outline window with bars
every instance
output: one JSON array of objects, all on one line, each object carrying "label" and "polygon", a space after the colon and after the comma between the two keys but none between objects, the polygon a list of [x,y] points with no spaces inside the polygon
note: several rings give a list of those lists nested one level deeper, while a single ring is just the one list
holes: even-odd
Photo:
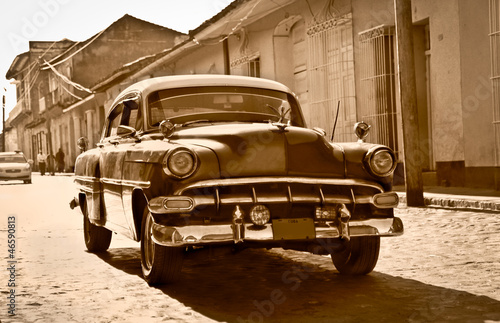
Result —
[{"label": "window with bars", "polygon": [[395,152],[399,153],[398,144],[397,117],[396,100],[396,94],[395,53],[395,34],[394,27],[390,26],[380,26],[367,30],[359,34],[360,50],[360,86],[361,98],[360,113],[361,119],[371,125],[370,142],[386,145],[392,148]]},{"label": "window with bars", "polygon": [[332,19],[312,26],[307,29],[309,92],[309,107],[305,114],[309,127],[319,127],[325,129],[329,138],[330,138],[335,127],[334,141],[343,142],[356,140],[353,131],[353,126],[356,121],[356,109],[354,75],[354,67],[352,33],[352,16],[350,14]]},{"label": "window with bars", "polygon": [[500,0],[490,0],[489,3],[490,27],[490,36],[491,78],[493,98],[493,120],[495,135],[495,144],[496,166],[500,166]]},{"label": "window with bars", "polygon": [[246,55],[236,59],[231,62],[231,66],[232,74],[238,75],[242,75],[254,77],[260,77],[260,54],[255,53],[252,55]]},{"label": "window with bars", "polygon": [[248,61],[248,76],[255,77],[260,77],[260,58],[258,57]]}]

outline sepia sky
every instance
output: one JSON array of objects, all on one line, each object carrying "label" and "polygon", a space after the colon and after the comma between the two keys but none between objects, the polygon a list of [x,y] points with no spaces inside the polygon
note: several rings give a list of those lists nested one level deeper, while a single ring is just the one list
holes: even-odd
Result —
[{"label": "sepia sky", "polygon": [[[28,41],[57,41],[65,38],[75,41],[84,41],[105,28],[126,14],[175,30],[186,33],[202,24],[205,20],[209,19],[226,7],[233,0],[118,0],[25,0],[21,1],[4,1],[0,6],[0,96],[6,94],[6,117],[16,102],[15,87],[4,77],[16,56],[28,50]],[[0,132],[3,127],[0,121]]]}]

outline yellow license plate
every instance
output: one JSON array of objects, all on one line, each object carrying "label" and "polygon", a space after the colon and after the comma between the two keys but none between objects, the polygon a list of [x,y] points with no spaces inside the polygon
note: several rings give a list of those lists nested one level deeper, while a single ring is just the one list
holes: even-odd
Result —
[{"label": "yellow license plate", "polygon": [[309,218],[297,218],[295,219],[276,219],[272,221],[273,227],[273,232],[274,240],[292,240],[315,239],[315,230],[314,223],[313,219]]}]

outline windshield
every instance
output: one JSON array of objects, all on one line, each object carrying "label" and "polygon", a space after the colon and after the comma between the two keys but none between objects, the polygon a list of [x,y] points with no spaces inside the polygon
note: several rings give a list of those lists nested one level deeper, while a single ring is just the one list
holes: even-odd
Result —
[{"label": "windshield", "polygon": [[148,98],[149,126],[156,127],[162,120],[169,120],[173,123],[180,124],[190,124],[198,121],[217,122],[276,122],[289,123],[296,126],[304,126],[298,105],[294,97],[288,93],[265,89],[230,86],[210,86],[208,87],[195,87],[161,90],[150,94]]},{"label": "windshield", "polygon": [[24,157],[22,156],[0,156],[0,163],[26,163],[26,161]]}]

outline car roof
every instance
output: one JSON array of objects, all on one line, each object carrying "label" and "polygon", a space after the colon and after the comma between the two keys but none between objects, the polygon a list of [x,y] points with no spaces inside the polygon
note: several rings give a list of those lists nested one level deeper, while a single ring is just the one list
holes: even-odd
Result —
[{"label": "car roof", "polygon": [[118,95],[117,100],[118,100],[126,93],[137,91],[145,93],[150,93],[162,89],[206,86],[239,86],[246,87],[263,88],[285,92],[292,94],[292,91],[284,85],[278,82],[266,79],[253,77],[230,75],[206,74],[203,75],[200,74],[196,75],[177,75],[158,77],[148,79],[140,81],[128,87]]},{"label": "car roof", "polygon": [[18,156],[16,155],[24,156],[22,152],[18,151],[20,152],[0,152],[0,156]]}]

